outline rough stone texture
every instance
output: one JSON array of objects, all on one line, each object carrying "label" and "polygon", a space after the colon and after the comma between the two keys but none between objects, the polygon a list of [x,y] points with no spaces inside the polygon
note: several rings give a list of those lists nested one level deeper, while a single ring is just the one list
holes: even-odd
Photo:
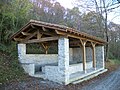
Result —
[{"label": "rough stone texture", "polygon": [[65,84],[69,83],[69,39],[65,38],[60,38],[58,41],[58,65],[60,72],[59,76],[61,79],[61,81],[62,79],[64,84]]},{"label": "rough stone texture", "polygon": [[96,67],[99,68],[104,68],[104,46],[100,46],[96,47]]},{"label": "rough stone texture", "polygon": [[[25,72],[29,73],[29,75],[34,76],[35,72],[41,70],[44,74],[44,78],[52,81],[67,85],[68,84],[70,83],[70,75],[78,72],[83,70],[83,64],[79,62],[82,62],[82,50],[79,48],[69,48],[69,40],[66,38],[60,38],[58,41],[58,54],[26,54],[26,45],[24,44],[18,44],[18,54],[19,60],[22,64],[23,68],[24,68]],[[98,46],[100,47],[96,47],[96,65],[98,69],[104,69],[104,47],[102,46]],[[90,47],[86,47],[86,56],[88,63],[87,61],[86,68],[88,69],[92,68],[92,49]],[[71,62],[75,62],[78,64],[73,64],[69,65],[70,63]]]},{"label": "rough stone texture", "polygon": [[21,55],[21,57],[19,59],[21,63],[32,63],[42,65],[40,66],[47,64],[57,63],[59,61],[57,59],[58,55],[56,54],[24,54],[26,55]]},{"label": "rough stone texture", "polygon": [[60,38],[58,41],[58,66],[45,66],[45,78],[53,81],[56,82],[63,84],[68,84],[69,82],[69,40],[66,38]]},{"label": "rough stone texture", "polygon": [[92,51],[91,47],[86,47],[86,61],[88,62],[93,60],[92,55]]},{"label": "rough stone texture", "polygon": [[83,61],[82,60],[83,57],[81,48],[73,48],[73,61],[75,61],[79,63]]},{"label": "rough stone texture", "polygon": [[[83,53],[81,48],[73,48],[73,61],[75,61],[79,63],[80,62],[82,62],[83,58],[82,60],[83,56],[82,53]],[[86,60],[87,62],[92,61],[92,49],[90,47],[86,47]]]},{"label": "rough stone texture", "polygon": [[36,69],[38,69],[36,70],[40,69],[41,65],[42,66],[53,64],[57,64],[58,60],[56,59],[58,59],[58,55],[56,54],[26,54],[26,44],[18,44],[18,55],[20,63],[21,63],[23,68],[24,68],[25,72],[29,73],[30,75],[35,73]]},{"label": "rough stone texture", "polygon": [[65,82],[63,78],[65,78],[64,74],[62,78],[61,75],[61,71],[58,66],[45,66],[45,79],[49,79],[48,80],[56,82],[62,84]]},{"label": "rough stone texture", "polygon": [[[69,70],[69,74],[76,73],[80,71],[83,71],[83,63],[78,63],[80,64],[76,64],[70,65]],[[92,61],[88,62],[86,64],[86,69],[88,69],[92,68]]]}]

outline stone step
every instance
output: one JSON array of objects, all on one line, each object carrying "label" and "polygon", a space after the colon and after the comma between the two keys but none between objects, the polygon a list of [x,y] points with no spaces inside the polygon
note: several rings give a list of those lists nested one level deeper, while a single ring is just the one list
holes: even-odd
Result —
[{"label": "stone step", "polygon": [[107,71],[107,69],[103,69],[103,70],[98,71],[100,72],[96,72],[87,76],[84,77],[78,80],[71,82],[72,84],[76,84],[90,79],[99,75]]}]

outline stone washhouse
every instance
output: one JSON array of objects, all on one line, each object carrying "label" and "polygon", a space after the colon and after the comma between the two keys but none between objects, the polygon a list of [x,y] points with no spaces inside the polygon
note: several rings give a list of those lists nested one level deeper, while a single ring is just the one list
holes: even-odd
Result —
[{"label": "stone washhouse", "polygon": [[[18,53],[19,61],[21,64],[26,73],[28,73],[30,76],[37,77],[45,79],[62,84],[66,85],[70,83],[74,83],[81,82],[88,79],[96,76],[108,70],[106,68],[105,70],[104,55],[104,46],[107,42],[103,40],[94,36],[84,33],[62,25],[48,23],[34,20],[30,20],[28,23],[17,32],[10,37],[11,40],[18,42]],[[44,54],[27,54],[26,51],[27,44],[31,44],[29,43],[37,43],[43,45],[45,52]],[[48,53],[48,48],[51,46],[57,47],[57,53],[53,54]]]}]

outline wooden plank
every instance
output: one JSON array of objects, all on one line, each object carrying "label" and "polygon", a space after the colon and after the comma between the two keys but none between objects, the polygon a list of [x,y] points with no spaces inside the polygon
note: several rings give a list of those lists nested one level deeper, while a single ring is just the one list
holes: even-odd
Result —
[{"label": "wooden plank", "polygon": [[19,30],[21,31],[18,31],[9,38],[12,39],[13,39],[23,31],[25,30],[30,26],[30,22],[28,23],[23,27]]},{"label": "wooden plank", "polygon": [[86,74],[86,51],[85,44],[87,43],[83,42],[83,69]]},{"label": "wooden plank", "polygon": [[38,29],[37,34],[37,38],[38,40],[42,37],[43,33],[42,35]]},{"label": "wooden plank", "polygon": [[35,28],[35,26],[31,24],[31,26],[34,30]]},{"label": "wooden plank", "polygon": [[46,28],[42,26],[42,30],[44,31],[48,31],[48,29],[46,29]]},{"label": "wooden plank", "polygon": [[38,43],[50,41],[58,40],[60,38],[57,36],[53,37],[50,37],[42,38],[38,40],[39,39],[34,39],[26,41],[22,41],[22,43]]},{"label": "wooden plank", "polygon": [[86,47],[85,46],[87,41],[82,40],[80,39],[81,44],[80,47],[81,49],[82,47],[83,57],[83,70],[86,74]]},{"label": "wooden plank", "polygon": [[18,38],[14,38],[15,41],[21,41],[25,39]]},{"label": "wooden plank", "polygon": [[55,36],[58,34],[48,31],[47,32],[42,30],[38,28],[36,28],[40,31],[39,32],[45,35],[54,36]]},{"label": "wooden plank", "polygon": [[31,35],[28,36],[23,40],[26,41],[28,40],[37,34],[37,32],[35,32]]},{"label": "wooden plank", "polygon": [[45,54],[49,54],[48,53],[49,46],[48,43],[42,43],[42,45],[45,51]]},{"label": "wooden plank", "polygon": [[70,37],[78,39],[87,40],[85,41],[95,42],[99,44],[104,45],[104,44],[98,41],[90,39],[88,39],[85,37],[80,36],[69,33],[63,32],[64,31],[55,30],[56,33],[62,35],[69,37]]},{"label": "wooden plank", "polygon": [[26,32],[21,32],[22,34],[28,36],[33,34]]}]

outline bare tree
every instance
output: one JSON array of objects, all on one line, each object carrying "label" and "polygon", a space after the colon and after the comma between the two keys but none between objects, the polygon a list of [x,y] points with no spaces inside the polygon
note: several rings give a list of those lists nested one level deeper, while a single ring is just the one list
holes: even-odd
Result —
[{"label": "bare tree", "polygon": [[[102,16],[103,16],[105,17],[100,19],[103,19],[104,23],[104,37],[109,44],[109,40],[108,30],[109,32],[107,23],[108,21],[108,13],[117,8],[120,7],[119,2],[120,4],[120,0],[117,0],[117,2],[113,2],[113,0],[82,0],[82,2],[85,2],[85,6],[84,3],[82,3],[79,1],[78,0],[77,5],[81,8],[87,8],[85,9],[89,11],[86,12],[93,11],[97,11],[95,12]],[[108,51],[109,45],[108,43],[106,46],[105,53],[105,59],[107,62],[108,58]],[[101,26],[101,22],[98,21],[99,27],[99,29],[102,29],[103,26]],[[87,3],[88,2],[90,3]]]}]

